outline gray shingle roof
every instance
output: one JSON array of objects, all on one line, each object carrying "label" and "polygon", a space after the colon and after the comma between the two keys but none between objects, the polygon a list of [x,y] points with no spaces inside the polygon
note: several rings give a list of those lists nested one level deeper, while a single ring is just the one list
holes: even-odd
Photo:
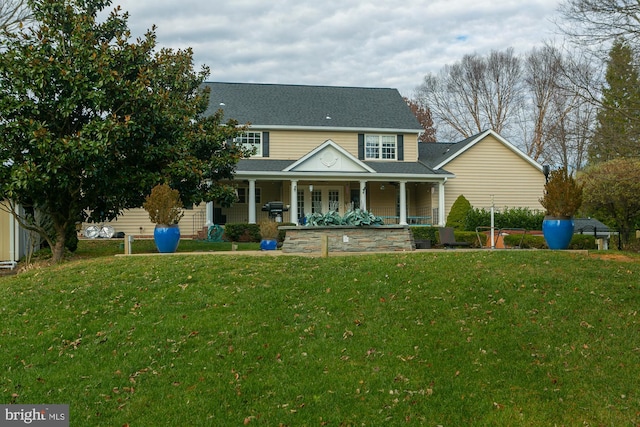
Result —
[{"label": "gray shingle roof", "polygon": [[210,82],[204,84],[211,89],[210,104],[205,114],[211,114],[221,108],[225,111],[225,119],[233,118],[242,123],[250,122],[254,127],[312,127],[374,129],[407,130],[418,132],[422,129],[417,120],[397,90],[388,88],[366,88],[242,83],[228,83]]},{"label": "gray shingle roof", "polygon": [[[378,173],[385,174],[435,175],[436,174],[450,174],[444,170],[434,171],[423,163],[417,162],[363,162]],[[282,160],[259,158],[253,158],[251,159],[242,159],[238,162],[237,169],[238,172],[278,172],[282,171],[295,162],[294,160]]]},{"label": "gray shingle roof", "polygon": [[438,165],[447,159],[451,157],[471,143],[479,136],[475,135],[461,141],[453,143],[422,143],[418,144],[419,152],[419,160],[432,168]]}]

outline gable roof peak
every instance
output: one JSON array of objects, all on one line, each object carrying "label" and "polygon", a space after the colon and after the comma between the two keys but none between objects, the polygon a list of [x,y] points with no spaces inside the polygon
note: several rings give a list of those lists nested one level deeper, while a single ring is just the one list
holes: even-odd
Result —
[{"label": "gable roof peak", "polygon": [[493,130],[489,129],[471,136],[455,143],[423,143],[419,144],[419,160],[436,170],[440,169],[475,145],[489,136],[493,137],[499,142],[542,172],[542,166],[525,153],[504,138],[499,134]]}]

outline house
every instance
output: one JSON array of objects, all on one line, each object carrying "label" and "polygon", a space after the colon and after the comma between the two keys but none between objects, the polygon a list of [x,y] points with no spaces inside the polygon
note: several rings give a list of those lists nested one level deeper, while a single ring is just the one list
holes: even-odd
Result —
[{"label": "house", "polygon": [[[461,193],[476,207],[489,206],[493,201],[497,206],[541,208],[539,203],[545,180],[542,167],[499,135],[489,130],[454,144],[417,143],[422,127],[396,89],[241,83],[204,83],[212,90],[207,115],[222,108],[226,117],[250,124],[249,130],[234,141],[255,148],[255,155],[238,162],[234,183],[237,189],[237,202],[230,208],[212,202],[189,209],[180,224],[183,235],[193,235],[205,225],[239,222],[256,223],[269,214],[261,209],[266,203],[280,201],[288,208],[277,218],[283,222],[300,223],[306,214],[333,210],[342,213],[355,208],[364,209],[384,218],[386,223],[430,225],[443,225],[453,202]],[[142,209],[133,209],[112,224],[117,231],[138,235],[151,235],[154,227]]]},{"label": "house", "polygon": [[0,201],[0,268],[3,269],[7,268],[12,270],[16,265],[18,260],[26,254],[29,244],[31,240],[27,231],[20,227],[18,223],[9,211],[9,207],[7,201]]},{"label": "house", "polygon": [[455,175],[455,180],[447,181],[445,209],[447,214],[458,196],[463,194],[474,208],[490,208],[492,205],[499,209],[506,207],[513,208],[528,208],[535,211],[544,209],[539,201],[543,194],[545,178],[542,166],[491,129],[455,143],[419,144],[420,160],[436,170],[444,169]]}]

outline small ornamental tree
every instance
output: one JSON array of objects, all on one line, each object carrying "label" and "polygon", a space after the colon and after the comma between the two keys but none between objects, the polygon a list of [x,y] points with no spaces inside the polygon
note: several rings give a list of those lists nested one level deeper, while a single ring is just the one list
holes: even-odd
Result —
[{"label": "small ornamental tree", "polygon": [[156,224],[163,225],[173,225],[178,223],[184,214],[182,209],[183,205],[180,198],[179,192],[170,188],[167,184],[160,184],[153,188],[150,195],[146,199],[143,205],[144,209],[148,212],[150,221]]},{"label": "small ornamental tree", "polygon": [[466,226],[466,221],[468,213],[472,210],[472,206],[468,200],[462,195],[460,195],[453,204],[451,209],[447,218],[446,225],[448,227],[452,227],[457,230],[461,231],[465,230]]},{"label": "small ornamental tree", "polygon": [[[209,71],[205,66],[200,72],[193,71],[192,50],[156,49],[154,28],[133,42],[127,24],[128,15],[117,8],[102,20],[97,18],[111,4],[111,0],[28,0],[34,21],[29,25],[4,34],[0,60],[0,200],[10,200],[13,214],[24,227],[38,233],[52,247],[53,263],[62,260],[68,232],[78,222],[112,220],[124,210],[142,206],[149,189],[162,181],[179,191],[185,205],[207,201],[230,202],[235,197],[234,188],[223,183],[232,179],[237,161],[246,154],[242,147],[228,142],[243,130],[234,119],[223,123],[222,111],[205,116],[209,97],[202,84]],[[18,205],[28,212],[35,212],[50,219],[52,232],[21,215]]]},{"label": "small ornamental tree", "polygon": [[545,209],[548,216],[555,217],[572,217],[576,214],[582,203],[582,186],[568,173],[566,169],[562,168],[550,172],[549,179],[545,186],[544,196],[539,200],[541,204]]}]

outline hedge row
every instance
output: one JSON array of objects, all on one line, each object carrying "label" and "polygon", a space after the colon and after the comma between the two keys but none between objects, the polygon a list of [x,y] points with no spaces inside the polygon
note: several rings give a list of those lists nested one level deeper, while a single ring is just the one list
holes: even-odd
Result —
[{"label": "hedge row", "polygon": [[[544,217],[544,213],[524,208],[505,208],[505,210],[494,212],[494,220],[495,228],[522,228],[526,230],[541,230]],[[472,209],[467,212],[465,226],[465,230],[470,231],[475,231],[477,227],[488,226],[491,222],[491,214],[490,210],[482,209]]]},{"label": "hedge row", "polygon": [[[260,242],[261,240],[260,228],[258,224],[238,223],[228,223],[224,225],[224,230],[223,239],[227,241],[238,242]],[[286,232],[283,230],[279,230],[278,241],[280,242],[284,241]],[[296,225],[292,223],[281,223],[280,226]]]},{"label": "hedge row", "polygon": [[[549,249],[542,235],[531,235],[527,234],[523,237],[517,234],[504,236],[504,243],[509,247],[519,246],[522,238],[522,248],[529,249]],[[581,249],[596,249],[596,242],[594,236],[588,235],[576,235],[573,236],[568,249],[576,250]]]}]

